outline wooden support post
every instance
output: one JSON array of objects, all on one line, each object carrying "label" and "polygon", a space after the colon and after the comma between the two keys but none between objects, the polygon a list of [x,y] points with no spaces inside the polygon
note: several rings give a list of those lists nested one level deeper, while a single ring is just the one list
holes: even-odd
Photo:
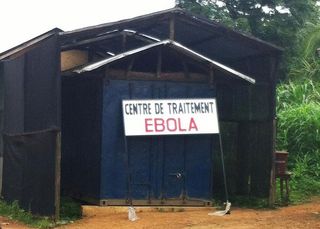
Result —
[{"label": "wooden support post", "polygon": [[160,47],[158,53],[157,66],[157,70],[156,74],[157,78],[160,78],[161,77],[162,63],[162,51]]},{"label": "wooden support post", "polygon": [[275,165],[276,155],[275,157],[276,149],[276,107],[276,85],[275,76],[277,69],[277,67],[278,63],[276,58],[272,57],[270,57],[270,81],[269,79],[270,85],[270,94],[269,98],[270,98],[269,107],[270,112],[269,116],[272,121],[271,126],[272,124],[272,132],[271,139],[272,143],[271,152],[271,159],[270,178],[269,199],[269,206],[272,207],[274,206],[276,193],[276,170]]},{"label": "wooden support post", "polygon": [[171,18],[170,16],[170,20],[169,27],[170,25],[169,30],[169,39],[174,40],[175,40],[175,18],[173,14]]},{"label": "wooden support post", "polygon": [[214,75],[214,71],[212,66],[211,65],[209,74],[210,78],[209,76],[209,82],[210,88],[214,88],[214,82],[215,84]]},{"label": "wooden support post", "polygon": [[276,120],[273,120],[272,125],[272,143],[271,164],[270,179],[269,198],[269,207],[273,207],[275,202],[276,192],[276,173],[275,162],[276,158],[275,151],[275,147],[276,129]]},{"label": "wooden support post", "polygon": [[61,178],[61,133],[62,132],[58,131],[56,137],[56,143],[55,162],[55,220],[59,220],[60,216],[60,196]]},{"label": "wooden support post", "polygon": [[127,36],[124,32],[122,39],[122,51],[125,52],[126,51],[127,37]]},{"label": "wooden support post", "polygon": [[190,79],[190,76],[188,66],[186,62],[182,60],[182,63],[184,71],[185,77],[186,79]]},{"label": "wooden support post", "polygon": [[133,57],[130,61],[130,62],[125,73],[125,79],[127,80],[129,77],[129,75],[133,67],[135,60]]},{"label": "wooden support post", "polygon": [[290,192],[289,187],[289,177],[286,177],[285,181],[286,189],[286,202],[290,201],[289,200],[289,190]]}]

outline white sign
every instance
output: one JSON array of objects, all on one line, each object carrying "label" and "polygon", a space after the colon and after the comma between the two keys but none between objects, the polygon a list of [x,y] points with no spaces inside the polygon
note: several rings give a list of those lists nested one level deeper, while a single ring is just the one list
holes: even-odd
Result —
[{"label": "white sign", "polygon": [[219,133],[218,118],[217,119],[216,99],[164,99],[162,100],[123,100],[122,104],[125,133],[126,136],[162,135],[200,134],[210,134]]}]

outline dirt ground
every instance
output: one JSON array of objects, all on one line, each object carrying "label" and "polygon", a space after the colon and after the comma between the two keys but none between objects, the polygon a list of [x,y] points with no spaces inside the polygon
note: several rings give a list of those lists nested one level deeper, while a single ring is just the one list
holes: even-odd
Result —
[{"label": "dirt ground", "polygon": [[8,219],[4,217],[0,216],[0,229],[24,229],[29,228],[27,227],[22,224]]},{"label": "dirt ground", "polygon": [[[231,214],[222,217],[216,216],[208,216],[210,209],[195,210],[191,210],[179,212],[137,212],[139,220],[132,222],[128,220],[126,212],[117,212],[111,213],[102,207],[89,207],[84,210],[85,215],[84,218],[69,225],[58,227],[65,229],[101,229],[114,228],[135,229],[139,228],[170,229],[190,228],[194,229],[229,228],[244,229],[257,228],[261,229],[268,228],[277,229],[284,228],[307,229],[320,228],[320,198],[316,198],[309,203],[293,206],[285,207],[274,210],[260,210],[233,208]],[[14,229],[27,228],[13,222],[8,221],[4,218],[0,218],[2,228],[7,229],[12,228]],[[7,222],[10,224],[3,224]]]}]

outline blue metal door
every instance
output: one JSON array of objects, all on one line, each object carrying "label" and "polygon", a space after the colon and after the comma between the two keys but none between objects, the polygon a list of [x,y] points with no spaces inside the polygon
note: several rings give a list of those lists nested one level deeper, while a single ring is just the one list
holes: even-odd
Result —
[{"label": "blue metal door", "polygon": [[165,205],[167,199],[190,199],[194,198],[209,199],[212,197],[212,139],[210,135],[199,135],[155,136],[127,137],[128,151],[128,155],[126,155],[124,148],[123,126],[121,108],[121,99],[128,99],[197,98],[207,98],[214,97],[213,90],[208,85],[191,83],[178,83],[147,81],[111,81],[106,84],[104,89],[103,128],[103,143],[101,181],[101,199],[127,199],[131,197],[134,199],[147,200],[152,204],[152,200],[162,200]]}]

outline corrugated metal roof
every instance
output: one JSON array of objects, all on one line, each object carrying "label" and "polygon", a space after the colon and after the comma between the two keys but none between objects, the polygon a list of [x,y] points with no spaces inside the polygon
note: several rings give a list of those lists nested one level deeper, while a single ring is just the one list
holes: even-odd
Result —
[{"label": "corrugated metal roof", "polygon": [[209,67],[213,67],[232,75],[242,79],[253,84],[256,83],[254,79],[227,66],[220,63],[198,53],[188,48],[177,42],[168,39],[154,43],[122,53],[90,64],[84,66],[80,68],[74,70],[73,72],[80,74],[85,72],[92,71],[104,66],[135,54],[161,46],[167,46],[176,50],[188,56],[209,66]]},{"label": "corrugated metal roof", "polygon": [[[168,35],[170,19],[174,18],[176,24],[175,28],[175,36],[174,40],[186,46],[211,58],[222,60],[229,59],[234,59],[257,55],[281,55],[282,49],[272,44],[246,34],[241,33],[216,22],[191,13],[187,11],[177,8],[167,10],[158,12],[120,21],[116,22],[103,24],[66,32],[60,32],[62,45],[73,43],[89,37],[98,37],[105,31],[109,31],[115,29],[123,30],[128,29],[147,34],[161,39],[162,40],[171,38]],[[224,52],[213,52],[213,50],[224,50]]]}]

